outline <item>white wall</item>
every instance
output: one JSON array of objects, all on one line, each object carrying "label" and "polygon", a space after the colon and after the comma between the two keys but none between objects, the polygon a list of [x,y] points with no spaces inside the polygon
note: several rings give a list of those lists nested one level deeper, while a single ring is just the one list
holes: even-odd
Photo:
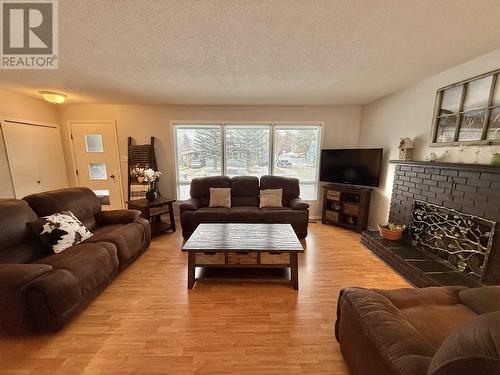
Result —
[{"label": "white wall", "polygon": [[[58,124],[58,111],[56,106],[45,101],[6,91],[0,89],[0,120],[9,118],[42,122],[54,124]],[[2,135],[0,130],[0,198],[14,198],[14,192],[10,175],[5,147]]]},{"label": "white wall", "polygon": [[[322,147],[326,148],[345,147],[356,147],[358,143],[361,108],[352,106],[335,107],[331,106],[172,106],[168,105],[160,106],[136,105],[66,105],[61,107],[60,114],[60,122],[62,126],[63,140],[70,184],[75,184],[74,168],[70,155],[70,146],[66,122],[77,120],[117,120],[120,156],[127,156],[127,137],[132,136],[137,143],[148,143],[151,136],[156,138],[156,153],[158,165],[163,174],[160,183],[160,189],[163,195],[170,196],[175,196],[173,150],[173,132],[169,121],[207,120],[214,121],[313,121],[324,122]],[[126,196],[126,182],[127,164],[122,162],[121,167],[124,196]],[[319,201],[311,210],[311,216],[319,217]]]},{"label": "white wall", "polygon": [[398,145],[400,137],[409,137],[415,139],[414,160],[425,160],[429,152],[434,152],[442,159],[446,150],[450,150],[447,161],[452,162],[477,163],[489,164],[493,152],[500,152],[500,147],[486,146],[481,147],[479,155],[475,153],[475,147],[467,147],[463,152],[459,152],[459,147],[429,147],[429,143],[436,90],[440,88],[468,78],[500,68],[500,49],[499,49],[417,83],[403,90],[383,98],[363,107],[360,132],[359,147],[384,147],[384,159],[381,186],[373,191],[369,225],[374,228],[378,223],[387,221],[394,173],[394,165],[386,164],[387,160],[398,158]]}]

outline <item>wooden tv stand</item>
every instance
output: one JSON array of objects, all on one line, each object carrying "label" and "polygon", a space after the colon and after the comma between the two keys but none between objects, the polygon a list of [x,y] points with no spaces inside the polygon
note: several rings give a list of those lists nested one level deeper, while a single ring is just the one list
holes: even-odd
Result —
[{"label": "wooden tv stand", "polygon": [[370,200],[371,188],[360,187],[344,184],[329,184],[324,186],[322,217],[322,223],[335,225],[360,232],[367,228]]}]

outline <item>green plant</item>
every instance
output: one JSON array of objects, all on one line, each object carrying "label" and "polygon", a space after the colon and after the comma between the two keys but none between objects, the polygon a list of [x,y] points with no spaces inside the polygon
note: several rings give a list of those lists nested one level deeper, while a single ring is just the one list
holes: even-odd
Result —
[{"label": "green plant", "polygon": [[492,154],[491,163],[493,165],[500,165],[500,153],[494,153]]}]

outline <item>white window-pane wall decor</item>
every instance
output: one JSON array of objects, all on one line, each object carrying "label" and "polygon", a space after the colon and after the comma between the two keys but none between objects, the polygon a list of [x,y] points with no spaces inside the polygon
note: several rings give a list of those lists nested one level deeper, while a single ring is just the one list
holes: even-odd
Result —
[{"label": "white window-pane wall decor", "polygon": [[500,138],[498,134],[498,116],[500,105],[500,70],[496,70],[437,90],[435,109],[433,119],[431,146],[488,145],[498,144]]},{"label": "white window-pane wall decor", "polygon": [[222,123],[210,125],[200,125],[178,124],[174,125],[177,196],[179,200],[188,199],[190,183],[193,178],[198,177],[217,175],[238,176],[255,176],[260,177],[268,174],[298,178],[300,182],[301,198],[308,200],[317,200],[318,194],[318,176],[321,129],[320,124],[302,125],[263,123],[243,123],[231,124]]}]

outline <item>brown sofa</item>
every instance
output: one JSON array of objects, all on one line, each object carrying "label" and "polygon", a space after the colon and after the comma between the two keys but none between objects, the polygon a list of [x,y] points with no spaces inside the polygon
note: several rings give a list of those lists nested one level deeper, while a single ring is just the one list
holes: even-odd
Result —
[{"label": "brown sofa", "polygon": [[[98,199],[91,190],[84,188],[71,188],[32,195],[20,200],[0,200],[0,333],[27,333],[58,330],[80,311],[124,269],[149,246],[151,237],[149,222],[141,218],[139,211],[127,210],[101,211],[101,206]],[[29,229],[27,223],[36,220],[38,216],[44,216],[66,210],[72,211],[94,235],[87,240],[56,255],[35,235]]]},{"label": "brown sofa", "polygon": [[340,344],[341,350],[352,374],[375,375],[393,374],[418,375],[422,374],[435,375],[459,375],[474,374],[489,375],[500,374],[500,286],[476,288],[456,287],[437,287],[417,289],[375,290],[359,288],[347,288],[342,290],[339,296],[335,334]]},{"label": "brown sofa", "polygon": [[[299,238],[305,238],[307,234],[309,211],[309,205],[299,197],[300,191],[298,179],[274,176],[262,176],[259,183],[259,177],[247,176],[239,176],[231,178],[224,176],[194,178],[191,183],[190,192],[191,198],[180,205],[180,214],[183,237],[188,239],[200,223],[282,223],[291,224],[295,232]],[[259,208],[259,195],[260,189],[279,189],[283,189],[282,208]],[[231,208],[209,208],[210,188],[231,188]]]}]

